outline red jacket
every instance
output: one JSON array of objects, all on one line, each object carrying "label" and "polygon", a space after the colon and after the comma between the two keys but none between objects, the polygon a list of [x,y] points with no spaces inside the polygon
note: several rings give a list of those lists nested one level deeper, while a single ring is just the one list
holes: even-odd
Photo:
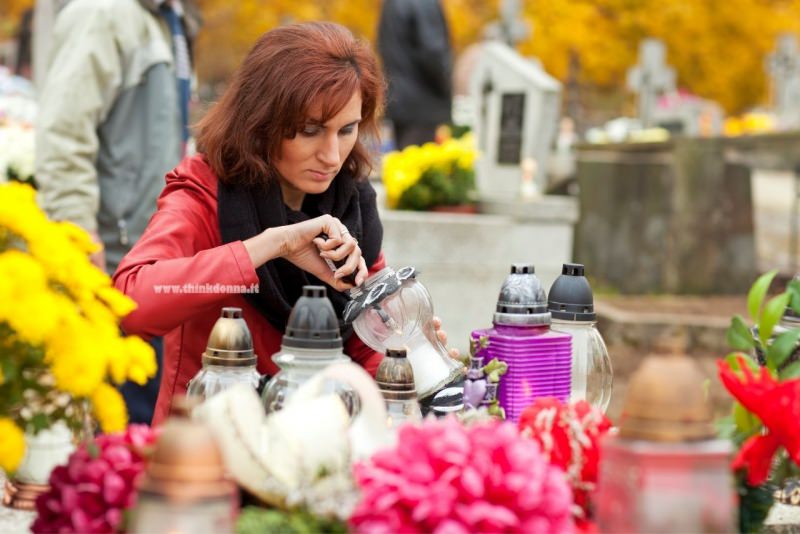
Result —
[{"label": "red jacket", "polygon": [[[224,306],[240,307],[251,332],[260,372],[274,375],[279,370],[270,357],[279,350],[282,335],[240,294],[189,292],[183,290],[186,284],[203,287],[207,284],[233,285],[247,287],[258,283],[258,276],[242,241],[222,245],[217,216],[217,178],[203,157],[199,155],[184,160],[166,176],[166,185],[157,202],[157,210],[140,239],[122,261],[113,277],[116,287],[137,302],[138,306],[122,323],[125,332],[145,337],[164,336],[164,355],[161,384],[153,421],[154,425],[160,424],[168,416],[173,395],[185,393],[188,381],[201,369],[201,358],[211,329]],[[365,344],[354,334],[345,344],[345,353],[374,375],[382,356]],[[382,252],[370,269],[370,273],[384,268],[385,262]]]}]

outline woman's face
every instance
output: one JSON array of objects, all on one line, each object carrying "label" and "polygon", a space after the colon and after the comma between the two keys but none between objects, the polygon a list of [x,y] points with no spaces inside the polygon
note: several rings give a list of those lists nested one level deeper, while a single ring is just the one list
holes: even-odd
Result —
[{"label": "woman's face", "polygon": [[321,102],[312,103],[305,127],[292,138],[282,140],[280,158],[275,162],[285,203],[293,209],[300,209],[305,194],[317,194],[326,191],[346,160],[357,141],[358,133],[358,125],[361,120],[362,98],[358,90],[337,114],[323,124],[314,118],[321,115]]}]

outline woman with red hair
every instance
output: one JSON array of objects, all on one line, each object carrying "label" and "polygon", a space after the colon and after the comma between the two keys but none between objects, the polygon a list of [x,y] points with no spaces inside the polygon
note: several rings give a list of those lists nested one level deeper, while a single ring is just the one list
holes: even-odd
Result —
[{"label": "woman with red hair", "polygon": [[[377,61],[368,44],[355,38],[343,27],[329,23],[309,23],[278,28],[263,35],[247,55],[221,99],[198,124],[198,155],[187,158],[166,177],[166,186],[158,200],[158,209],[140,240],[124,258],[113,278],[116,286],[139,304],[122,325],[128,333],[150,336],[165,335],[165,349],[160,390],[153,421],[156,425],[166,417],[172,397],[182,392],[199,369],[208,335],[223,306],[241,307],[252,334],[260,372],[274,375],[278,369],[269,357],[278,350],[289,314],[304,285],[325,283],[336,291],[327,292],[340,316],[346,300],[340,291],[354,287],[343,278],[354,273],[356,286],[385,265],[381,251],[382,228],[377,212],[375,192],[366,178],[370,167],[363,140],[366,135],[377,135],[377,117],[383,102],[384,84]],[[381,357],[352,334],[345,344],[345,353],[374,374]],[[325,259],[343,263],[334,273]],[[323,232],[329,239],[316,237]]]}]

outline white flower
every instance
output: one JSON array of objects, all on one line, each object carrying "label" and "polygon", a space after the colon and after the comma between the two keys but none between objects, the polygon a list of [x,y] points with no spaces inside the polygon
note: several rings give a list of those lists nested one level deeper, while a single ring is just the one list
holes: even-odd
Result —
[{"label": "white flower", "polygon": [[34,175],[35,142],[34,129],[31,127],[27,127],[11,122],[0,127],[0,182],[4,182],[13,175],[23,181],[29,181]]}]

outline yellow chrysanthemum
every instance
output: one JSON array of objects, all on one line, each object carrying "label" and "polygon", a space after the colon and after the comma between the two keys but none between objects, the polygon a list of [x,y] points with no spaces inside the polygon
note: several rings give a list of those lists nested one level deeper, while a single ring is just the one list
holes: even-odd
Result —
[{"label": "yellow chrysanthemum", "polygon": [[0,418],[0,468],[8,473],[16,470],[23,458],[25,450],[25,443],[24,434],[20,428],[9,418]]},{"label": "yellow chrysanthemum", "polygon": [[157,364],[153,347],[138,337],[128,337],[124,339],[124,344],[126,351],[130,358],[128,372],[127,371],[128,379],[141,385],[143,385],[147,380],[155,375],[157,368]]},{"label": "yellow chrysanthemum", "polygon": [[8,323],[21,339],[33,345],[39,345],[57,333],[60,320],[59,309],[56,303],[56,297],[51,291],[47,290],[37,293],[32,293],[20,299],[13,304],[14,310],[6,319]]},{"label": "yellow chrysanthemum", "polygon": [[154,376],[157,370],[157,365],[153,348],[140,338],[132,336],[124,338],[119,338],[113,343],[112,356],[109,361],[109,371],[113,382],[120,384],[128,380],[143,385],[150,378]]},{"label": "yellow chrysanthemum", "polygon": [[57,388],[78,397],[85,397],[94,392],[106,376],[108,363],[108,349],[93,331],[85,319],[78,318],[65,325],[63,335],[51,339],[46,348],[46,360],[50,363],[52,373],[55,379]]},{"label": "yellow chrysanthemum", "polygon": [[474,147],[474,138],[470,133],[457,139],[450,138],[445,140],[440,144],[432,143],[426,143],[421,146],[412,145],[401,151],[390,152],[383,157],[382,178],[386,192],[387,203],[390,208],[396,207],[404,192],[416,184],[427,170],[437,170],[449,175],[455,166],[468,170],[473,168],[477,153]]},{"label": "yellow chrysanthemum", "polygon": [[56,224],[63,235],[81,251],[86,254],[91,254],[99,250],[100,245],[92,240],[91,235],[82,228],[68,221],[57,222]]},{"label": "yellow chrysanthemum", "polygon": [[94,416],[98,421],[103,432],[108,433],[119,432],[124,430],[127,424],[128,418],[125,403],[120,393],[114,388],[107,384],[102,383],[91,396]]},{"label": "yellow chrysanthemum", "polygon": [[109,286],[109,287],[100,288],[97,292],[97,296],[105,303],[118,318],[123,318],[132,312],[137,306],[134,301],[113,287]]},{"label": "yellow chrysanthemum", "polygon": [[44,214],[37,206],[35,200],[35,191],[30,186],[14,182],[10,182],[0,187],[0,204],[3,208],[0,212],[0,227],[4,228],[25,241],[31,241],[41,234],[43,228],[50,224]]},{"label": "yellow chrysanthemum", "polygon": [[54,301],[55,295],[48,287],[44,272],[38,262],[29,255],[17,250],[8,250],[0,254],[0,321],[8,323],[21,340],[38,346],[56,328],[59,319]]},{"label": "yellow chrysanthemum", "polygon": [[[0,253],[0,322],[11,329],[11,333],[0,339],[0,346],[12,346],[14,341],[44,348],[44,361],[26,360],[24,371],[52,375],[55,389],[68,393],[75,399],[88,398],[94,402],[97,415],[105,431],[123,430],[126,421],[125,408],[120,396],[106,381],[110,378],[117,382],[132,380],[141,384],[156,373],[156,362],[152,347],[140,339],[122,337],[117,322],[135,308],[135,303],[114,288],[110,278],[90,262],[89,254],[97,248],[87,233],[71,223],[49,221],[37,204],[34,190],[25,184],[0,184],[0,243],[4,248]],[[0,455],[4,452],[4,433],[0,429]],[[0,386],[5,379],[0,374]]]}]

